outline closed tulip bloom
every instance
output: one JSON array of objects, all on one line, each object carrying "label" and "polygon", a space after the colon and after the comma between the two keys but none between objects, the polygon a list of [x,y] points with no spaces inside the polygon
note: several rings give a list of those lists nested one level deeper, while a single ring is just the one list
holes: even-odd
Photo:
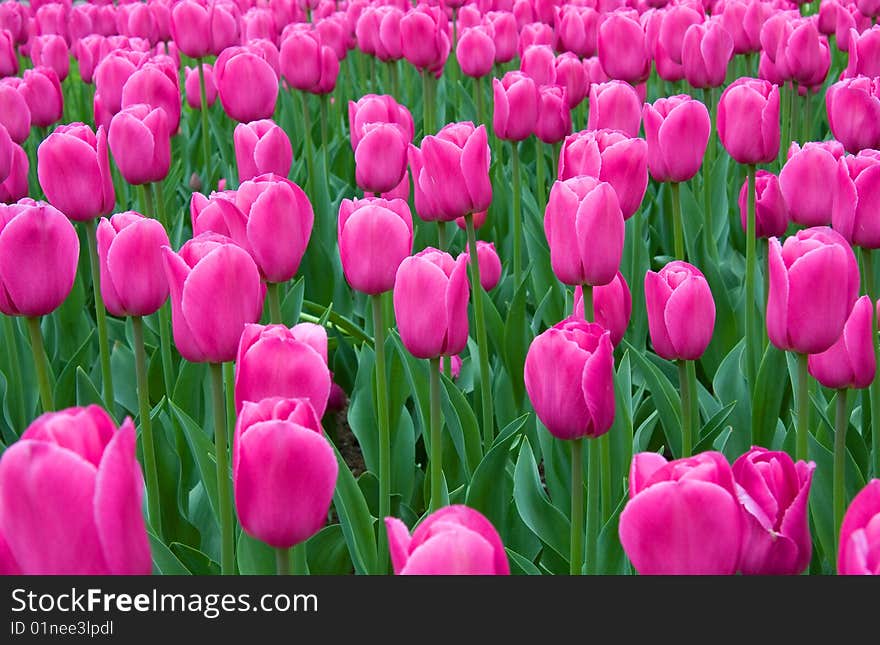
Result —
[{"label": "closed tulip bloom", "polygon": [[31,123],[30,110],[23,95],[16,86],[8,82],[0,82],[0,124],[6,129],[8,134],[14,143],[21,144],[26,140],[30,132]]},{"label": "closed tulip bloom", "polygon": [[518,52],[521,59],[529,48],[535,46],[541,46],[552,47],[555,41],[555,37],[553,29],[550,25],[539,22],[533,22],[522,27],[518,44]]},{"label": "closed tulip bloom", "polygon": [[275,548],[289,548],[306,540],[319,531],[326,522],[338,474],[338,464],[332,447],[323,435],[322,427],[314,409],[307,399],[268,398],[257,402],[245,401],[236,425],[233,449],[233,481],[237,514],[245,532]]},{"label": "closed tulip bloom", "polygon": [[847,151],[854,154],[865,148],[880,148],[880,78],[857,77],[840,81],[830,86],[826,93],[826,106],[830,128],[835,138],[843,144]]},{"label": "closed tulip bloom", "polygon": [[43,414],[32,423],[17,442],[7,449],[0,460],[0,541],[5,542],[9,556],[19,573],[50,575],[148,575],[152,567],[149,542],[141,507],[143,496],[143,476],[136,458],[135,427],[128,417],[118,430],[108,414],[96,405]]},{"label": "closed tulip bloom", "polygon": [[537,86],[539,86],[555,84],[555,56],[551,47],[547,45],[530,45],[523,53],[521,59],[520,71],[534,80]]},{"label": "closed tulip bloom", "polygon": [[592,85],[589,90],[590,104],[588,123],[587,129],[592,130],[604,129],[619,130],[629,137],[637,137],[641,124],[641,101],[635,90],[630,84],[617,80],[613,80],[606,83]]},{"label": "closed tulip bloom", "polygon": [[203,233],[185,243],[178,254],[163,246],[164,266],[169,286],[172,308],[172,326],[175,345],[183,358],[191,362],[223,363],[235,359],[239,340],[246,324],[257,321],[261,315],[263,299],[259,271],[248,253],[228,238],[212,233]]},{"label": "closed tulip bloom", "polygon": [[842,334],[832,346],[824,352],[810,355],[808,362],[809,372],[822,386],[834,389],[848,388],[853,389],[867,388],[873,382],[876,372],[876,362],[873,345],[873,334],[872,327],[873,305],[869,296],[865,295],[857,300],[844,327]]},{"label": "closed tulip bloom", "polygon": [[490,73],[495,60],[495,46],[491,36],[487,29],[482,27],[470,27],[461,34],[456,47],[456,57],[464,74],[473,78],[480,78]]},{"label": "closed tulip bloom", "polygon": [[352,148],[356,150],[361,139],[364,135],[364,128],[370,123],[386,123],[395,124],[401,127],[410,143],[414,135],[414,123],[410,112],[405,106],[401,105],[391,95],[366,94],[356,102],[350,101],[348,105],[349,126]]},{"label": "closed tulip bloom", "polygon": [[393,568],[396,575],[509,575],[510,571],[504,546],[496,529],[480,512],[463,505],[452,505],[441,508],[426,517],[411,535],[403,522],[393,517],[384,518]]},{"label": "closed tulip bloom", "polygon": [[7,315],[34,316],[48,315],[60,306],[72,289],[76,274],[79,250],[79,241],[72,224],[62,213],[46,203],[24,200],[16,204],[0,204],[0,311]]},{"label": "closed tulip bloom", "polygon": [[837,570],[839,575],[880,575],[880,479],[874,478],[853,498],[844,516],[840,532]]},{"label": "closed tulip bloom", "polygon": [[784,66],[788,75],[796,82],[809,87],[820,85],[825,82],[830,66],[830,51],[826,36],[820,35],[814,20],[802,20],[793,24],[791,33],[782,45],[783,51],[777,54],[777,62],[780,55],[784,55],[785,61]]},{"label": "closed tulip bloom", "polygon": [[561,282],[571,285],[587,284],[592,285],[603,285],[613,280],[619,268],[623,248],[625,224],[616,193],[611,185],[589,176],[579,176],[568,180],[555,182],[551,190],[544,218],[544,231],[549,244],[553,271]]},{"label": "closed tulip bloom", "polygon": [[490,151],[485,126],[474,127],[471,121],[447,124],[435,135],[426,136],[422,141],[421,148],[410,145],[410,162],[413,167],[413,179],[423,193],[427,193],[444,221],[450,221],[465,215],[486,210],[492,201],[492,187],[489,178]]},{"label": "closed tulip bloom", "polygon": [[266,119],[236,126],[233,137],[237,164],[240,181],[245,181],[261,174],[272,173],[285,177],[289,174],[292,163],[292,147],[286,133],[270,119]]},{"label": "closed tulip bloom", "polygon": [[111,122],[108,135],[108,142],[119,171],[129,184],[136,185],[160,181],[167,176],[170,166],[170,134],[168,121],[165,110],[161,108],[153,108],[145,104],[135,104],[125,108],[114,116]]},{"label": "closed tulip bloom", "polygon": [[493,83],[494,111],[493,116],[493,131],[496,136],[502,139],[512,141],[520,141],[529,137],[533,132],[535,123],[538,117],[539,101],[539,95],[537,85],[533,79],[521,72],[513,71],[506,73],[501,80],[494,78]]},{"label": "closed tulip bloom", "polygon": [[808,499],[814,470],[816,466],[814,462],[794,461],[786,452],[769,450],[759,447],[753,447],[734,462],[732,469],[743,514],[745,527],[740,560],[740,571],[747,575],[796,575],[802,573],[809,564],[812,553],[812,546],[808,520]]},{"label": "closed tulip bloom", "polygon": [[444,355],[454,355],[460,353],[466,345],[468,336],[468,320],[467,309],[469,292],[467,276],[467,259],[460,256],[457,260],[445,252],[429,247],[417,254],[402,260],[397,272],[393,292],[393,302],[398,328],[403,344],[415,358],[434,358]]},{"label": "closed tulip bloom", "polygon": [[374,122],[365,125],[362,130],[360,140],[355,151],[356,181],[359,187],[374,193],[383,193],[391,190],[399,184],[406,173],[407,163],[407,153],[411,138],[399,125],[391,123]]},{"label": "closed tulip bloom", "polygon": [[582,437],[597,437],[607,432],[613,424],[615,409],[613,377],[613,350],[610,333],[598,324],[587,322],[576,317],[569,317],[536,337],[531,343],[525,359],[524,376],[526,391],[539,419],[551,434],[560,439],[576,439]]},{"label": "closed tulip bloom", "polygon": [[393,288],[399,264],[412,252],[413,232],[412,217],[407,203],[400,199],[387,200],[379,198],[367,198],[360,200],[343,200],[339,208],[338,225],[338,241],[343,270],[349,285],[358,291],[372,295],[383,293]]},{"label": "closed tulip bloom", "polygon": [[719,87],[723,85],[729,62],[733,54],[734,46],[733,39],[720,21],[711,21],[705,24],[696,24],[689,27],[685,33],[682,48],[682,61],[685,78],[692,87],[699,88]]},{"label": "closed tulip bloom", "polygon": [[561,150],[558,165],[558,179],[564,180],[583,175],[588,175],[610,184],[616,192],[624,219],[628,219],[638,210],[644,197],[648,181],[647,145],[644,139],[628,137],[620,131],[600,130],[578,132],[566,138]]},{"label": "closed tulip bloom", "polygon": [[161,248],[170,244],[166,231],[157,220],[146,218],[135,211],[114,214],[111,219],[101,218],[97,228],[97,247],[100,269],[101,291],[105,307],[113,316],[146,316],[156,312],[165,302],[168,296],[168,284],[164,271]]},{"label": "closed tulip bloom", "polygon": [[704,16],[691,6],[684,4],[669,6],[664,13],[659,32],[659,39],[673,62],[679,64],[683,64],[683,43],[686,33],[691,26],[703,24]]},{"label": "closed tulip bloom", "polygon": [[660,35],[665,13],[658,11],[653,11],[645,14],[642,19],[645,29],[647,47],[656,67],[657,74],[661,79],[671,82],[676,82],[684,79],[684,73],[683,66],[673,60],[668,52]]},{"label": "closed tulip bloom", "polygon": [[712,338],[716,313],[714,300],[708,283],[703,275],[696,267],[681,261],[673,261],[664,266],[658,273],[648,270],[645,279],[646,307],[652,344],[656,353],[667,360],[697,360],[702,356]]},{"label": "closed tulip bloom", "polygon": [[278,77],[270,64],[254,50],[245,48],[229,48],[224,51],[215,64],[214,72],[220,100],[227,114],[233,119],[242,123],[271,118],[274,112],[279,88]]},{"label": "closed tulip bloom", "polygon": [[[756,189],[756,237],[762,238],[777,237],[784,235],[789,223],[788,209],[780,185],[779,178],[772,173],[762,170],[757,170],[755,179]],[[744,233],[747,227],[748,207],[748,179],[745,180],[740,191],[738,201],[741,223]]]},{"label": "closed tulip bloom", "polygon": [[844,148],[839,142],[838,141],[808,142],[801,148],[797,142],[793,142],[788,152],[788,158],[779,175],[779,183],[788,208],[791,220],[804,226],[830,225],[835,191],[828,190],[827,179],[837,175],[838,161],[844,154]]},{"label": "closed tulip bloom", "polygon": [[[187,104],[193,109],[201,109],[200,83],[198,70],[197,68],[185,67],[185,91]],[[205,81],[206,101],[209,107],[213,105],[216,100],[218,91],[214,78],[213,70],[213,66],[208,64],[203,64],[203,70]]]},{"label": "closed tulip bloom", "polygon": [[331,375],[327,366],[327,336],[322,326],[309,323],[301,323],[291,328],[278,324],[264,326],[256,324],[246,324],[240,340],[236,361],[235,388],[236,409],[240,413],[246,401],[260,401],[268,397],[301,398],[308,400],[320,419],[326,409],[331,387]]},{"label": "closed tulip bloom", "polygon": [[166,113],[167,127],[170,134],[175,134],[179,128],[181,109],[180,93],[177,80],[177,72],[172,70],[173,79],[169,77],[169,72],[157,64],[147,63],[131,75],[123,87],[122,93],[121,108],[144,103],[152,108],[160,108]]},{"label": "closed tulip bloom", "polygon": [[35,67],[44,66],[54,70],[60,81],[64,81],[68,75],[69,69],[70,54],[67,43],[62,36],[54,34],[35,37],[31,45],[31,58]]},{"label": "closed tulip bloom", "polygon": [[[402,10],[396,7],[381,7],[378,13],[379,26],[376,44],[377,55],[381,60],[394,61],[403,59],[403,46],[400,28],[400,23],[405,14]],[[319,25],[323,24],[327,21],[323,21]]]},{"label": "closed tulip bloom", "polygon": [[180,51],[192,58],[201,58],[210,54],[219,55],[225,48],[238,43],[239,36],[238,8],[232,3],[226,3],[209,0],[203,2],[196,0],[184,0],[175,4],[171,12],[171,35]]},{"label": "closed tulip bloom", "polygon": [[611,13],[600,23],[598,34],[598,57],[603,69],[609,77],[635,84],[646,80],[650,74],[651,60],[643,27],[637,20],[619,13]]},{"label": "closed tulip bloom", "polygon": [[769,290],[766,319],[769,339],[778,348],[806,354],[814,354],[826,351],[838,340],[857,298],[860,280],[857,262],[850,246],[840,234],[826,227],[816,227],[799,231],[782,245],[776,237],[769,240]]},{"label": "closed tulip bloom", "polygon": [[94,72],[94,81],[96,93],[100,94],[104,107],[113,115],[122,108],[122,94],[125,83],[145,60],[143,53],[115,50],[109,52],[98,62]]},{"label": "closed tulip bloom", "polygon": [[875,26],[859,34],[853,30],[850,35],[849,48],[849,61],[845,73],[847,77],[865,76],[870,77],[880,76],[880,26]]},{"label": "closed tulip bloom", "polygon": [[[632,302],[630,289],[623,275],[619,271],[614,279],[607,284],[594,287],[592,293],[594,318],[597,323],[610,332],[612,344],[617,347],[623,337],[629,324],[632,308]],[[573,305],[573,316],[584,318],[584,309],[582,288],[579,284],[575,289]]]},{"label": "closed tulip bloom", "polygon": [[571,52],[581,58],[585,58],[595,55],[597,47],[597,39],[599,14],[594,8],[586,6],[564,5],[558,9],[556,26],[557,50]]},{"label": "closed tulip bloom", "polygon": [[644,104],[644,119],[648,153],[648,167],[653,178],[657,181],[684,182],[695,176],[701,166],[711,131],[711,123],[708,111],[704,104],[686,95],[678,95],[659,99],[653,105],[648,103]]},{"label": "closed tulip bloom", "polygon": [[629,501],[620,516],[619,535],[624,550],[639,575],[733,575],[738,569],[744,523],[731,467],[720,452],[708,451],[691,457],[668,462],[661,455],[654,453],[639,453],[633,456],[629,478]]},{"label": "closed tulip bloom", "polygon": [[40,145],[37,152],[39,183],[49,202],[72,220],[86,221],[111,212],[115,203],[115,195],[109,167],[106,131],[100,126],[96,135],[89,126],[79,123],[58,126]]},{"label": "closed tulip bloom", "polygon": [[282,73],[285,79],[290,86],[303,91],[309,91],[318,84],[321,78],[322,66],[322,43],[319,33],[299,30],[291,32],[282,42],[280,50],[280,58]]},{"label": "closed tulip bloom", "polygon": [[834,227],[849,243],[869,249],[880,248],[880,227],[874,222],[880,191],[877,180],[880,175],[880,154],[872,150],[865,150],[854,156],[847,156],[840,159],[836,171],[836,186],[832,192],[833,198],[832,220]]},{"label": "closed tulip bloom", "polygon": [[[477,240],[477,256],[480,272],[480,277],[481,287],[487,292],[495,288],[500,280],[502,272],[502,267],[501,262],[496,250],[494,243]],[[470,261],[469,251],[465,251],[460,255],[465,257],[468,262]]]},{"label": "closed tulip bloom", "polygon": [[725,89],[718,104],[717,127],[719,137],[726,150],[738,163],[747,164],[769,163],[778,156],[780,141],[779,98],[779,88],[766,81],[752,78],[739,78]]},{"label": "closed tulip bloom", "polygon": [[14,37],[9,31],[0,27],[0,78],[17,75],[19,70],[18,58],[15,47]]},{"label": "closed tulip bloom", "polygon": [[420,5],[408,11],[401,20],[400,27],[403,50],[403,54],[407,61],[420,71],[428,70],[436,73],[442,70],[450,51],[451,45],[446,15],[439,8]]},{"label": "closed tulip bloom", "polygon": [[11,203],[19,200],[27,196],[29,188],[28,185],[29,163],[28,156],[22,147],[17,144],[12,144],[11,160],[9,173],[5,180],[0,183],[0,202]]},{"label": "closed tulip bloom", "polygon": [[516,21],[514,17],[510,12],[504,11],[492,11],[485,15],[487,22],[491,25],[495,48],[495,62],[499,64],[503,64],[512,60],[515,56],[517,52],[518,36]]},{"label": "closed tulip bloom", "polygon": [[542,86],[539,92],[539,106],[538,119],[535,125],[535,134],[542,141],[549,144],[561,142],[572,130],[571,114],[565,96],[565,89],[554,85]]},{"label": "closed tulip bloom", "polygon": [[4,126],[0,123],[0,182],[5,181],[9,174],[11,169],[13,157],[13,142]]},{"label": "closed tulip bloom", "polygon": [[574,54],[567,52],[556,58],[555,67],[556,83],[565,89],[565,97],[566,103],[570,109],[577,107],[587,95],[590,86],[590,82],[582,63]]},{"label": "closed tulip bloom", "polygon": [[20,86],[20,90],[26,101],[31,115],[31,124],[38,127],[49,127],[62,119],[64,99],[57,74],[49,67],[38,67],[23,71],[23,82]]}]

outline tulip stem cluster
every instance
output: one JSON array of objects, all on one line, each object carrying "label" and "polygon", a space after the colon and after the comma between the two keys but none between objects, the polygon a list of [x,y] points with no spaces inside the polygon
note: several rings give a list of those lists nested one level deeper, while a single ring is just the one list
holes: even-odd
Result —
[{"label": "tulip stem cluster", "polygon": [[211,376],[217,484],[218,510],[221,533],[221,574],[226,575],[234,574],[234,524],[231,494],[231,484],[228,461],[228,450],[226,408],[223,391],[223,365],[219,363],[210,363],[209,367]]},{"label": "tulip stem cluster", "polygon": [[680,187],[678,182],[672,182],[670,185],[671,189],[673,216],[674,244],[675,258],[682,260],[687,260],[686,256],[684,238],[682,216],[680,197]]},{"label": "tulip stem cluster", "polygon": [[518,142],[512,140],[511,147],[513,186],[513,258],[514,287],[518,288],[520,284],[522,259],[521,258],[522,219],[521,204],[521,172],[518,146]]},{"label": "tulip stem cluster", "polygon": [[431,358],[430,363],[429,375],[430,381],[430,484],[431,496],[429,509],[434,512],[442,506],[442,482],[443,478],[442,463],[442,454],[440,382],[440,358]]},{"label": "tulip stem cluster", "polygon": [[158,536],[162,537],[161,518],[159,498],[159,482],[157,466],[155,445],[150,414],[149,385],[142,317],[138,316],[131,316],[132,324],[136,370],[137,390],[139,406],[141,435],[143,440],[143,453],[148,512],[150,522]]},{"label": "tulip stem cluster", "polygon": [[836,406],[833,463],[833,508],[835,545],[834,552],[837,553],[838,549],[837,541],[845,509],[846,499],[845,492],[846,438],[849,420],[847,413],[847,389],[839,389],[837,395]]},{"label": "tulip stem cluster", "polygon": [[49,372],[50,368],[45,351],[39,317],[27,317],[27,324],[34,361],[35,369],[43,412],[48,412],[54,410],[54,401]]},{"label": "tulip stem cluster", "polygon": [[433,113],[434,98],[433,94],[434,88],[433,86],[434,82],[431,76],[432,73],[428,69],[422,71],[423,83],[423,136],[433,135],[435,128]]},{"label": "tulip stem cluster", "polygon": [[696,381],[695,366],[693,361],[677,360],[679,378],[681,402],[682,432],[681,457],[688,457],[692,454],[695,420],[693,416],[694,400],[696,393]]},{"label": "tulip stem cluster", "polygon": [[488,344],[484,310],[483,309],[483,296],[477,250],[477,244],[473,218],[473,213],[465,216],[467,231],[470,273],[474,307],[474,314],[477,336],[476,340],[479,357],[481,388],[481,393],[484,453],[488,453],[494,439],[493,397],[488,352]]},{"label": "tulip stem cluster", "polygon": [[796,454],[796,460],[808,460],[809,409],[808,354],[797,353],[797,372],[798,376],[796,401],[797,411]]},{"label": "tulip stem cluster", "polygon": [[[19,362],[18,347],[16,336],[16,326],[13,318],[9,316],[3,316],[4,320],[4,328],[5,344],[8,349],[9,364],[11,372],[12,384],[22,384],[21,367]],[[9,388],[17,390],[14,420],[16,424],[16,428],[24,428],[27,422],[26,415],[26,406],[24,396],[24,388],[21,387]]]},{"label": "tulip stem cluster", "polygon": [[200,102],[201,135],[203,147],[205,179],[204,186],[209,187],[212,183],[210,165],[210,135],[208,129],[208,110],[204,64],[203,58],[199,58],[198,63]]},{"label": "tulip stem cluster", "polygon": [[[376,408],[378,424],[379,464],[379,517],[383,518],[391,516],[391,444],[388,406],[388,389],[385,354],[385,325],[381,294],[371,295],[375,344]],[[378,551],[380,558],[380,571],[386,572],[388,567],[387,534],[384,527],[380,525]]]},{"label": "tulip stem cluster", "polygon": [[115,405],[106,317],[106,313],[100,287],[100,273],[97,249],[96,229],[97,225],[95,219],[90,219],[85,222],[89,253],[98,334],[104,404],[106,408],[112,415]]},{"label": "tulip stem cluster", "polygon": [[571,441],[571,485],[572,491],[571,495],[570,556],[570,575],[581,575],[583,566],[584,548],[583,542],[584,530],[584,491],[583,454],[584,438],[578,438]]}]

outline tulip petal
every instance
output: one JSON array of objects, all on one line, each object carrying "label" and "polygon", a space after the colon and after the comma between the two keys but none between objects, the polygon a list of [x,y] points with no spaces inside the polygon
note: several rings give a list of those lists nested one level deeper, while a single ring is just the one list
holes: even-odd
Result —
[{"label": "tulip petal", "polygon": [[791,342],[788,335],[789,276],[782,255],[782,246],[777,238],[773,237],[768,242],[768,258],[769,282],[768,299],[766,313],[766,323],[769,340],[777,347],[784,350],[791,349]]},{"label": "tulip petal", "polygon": [[793,346],[803,353],[819,353],[831,347],[841,334],[849,313],[846,290],[840,288],[840,275],[844,274],[847,263],[845,250],[837,244],[828,244],[810,251],[796,260],[789,270],[788,329]]},{"label": "tulip petal", "polygon": [[168,281],[163,269],[161,248],[169,244],[168,237],[162,225],[156,220],[145,218],[122,229],[117,235],[107,254],[107,263],[110,282],[123,278],[124,284],[116,285],[115,290],[126,315],[145,316],[156,312],[164,303],[168,296]]},{"label": "tulip petal", "polygon": [[610,338],[610,333],[606,332],[601,338],[598,347],[585,362],[582,378],[582,384],[583,394],[592,419],[592,432],[589,436],[595,437],[603,434],[611,428],[615,417],[614,368],[613,349]]},{"label": "tulip petal", "polygon": [[602,182],[582,199],[578,207],[575,225],[576,237],[583,270],[584,282],[594,286],[605,285],[613,280],[620,266],[625,234],[625,225],[616,193],[609,183]]},{"label": "tulip petal", "polygon": [[659,274],[649,270],[645,277],[645,305],[647,312],[651,342],[656,353],[667,360],[673,360],[677,354],[666,326],[666,317],[665,312],[667,304],[672,294],[672,290],[665,280]]},{"label": "tulip petal", "polygon": [[403,260],[397,272],[394,288],[393,303],[400,336],[406,348],[417,358],[431,358],[439,356],[443,351],[448,330],[438,330],[438,321],[448,321],[446,297],[448,278],[438,266],[413,256]]},{"label": "tulip petal", "polygon": [[393,568],[395,574],[399,574],[405,565],[409,556],[409,549],[411,541],[410,533],[402,521],[393,517],[387,517],[384,519],[388,538],[388,542],[391,560]]},{"label": "tulip petal", "polygon": [[654,472],[665,466],[668,462],[661,454],[653,452],[641,452],[634,455],[633,456],[630,468],[629,477],[629,498],[631,499],[636,495],[642,491]]},{"label": "tulip petal", "polygon": [[460,526],[451,526],[446,530],[437,534],[413,550],[399,575],[491,575],[495,573],[492,547],[480,534]]},{"label": "tulip petal", "polygon": [[168,282],[172,308],[172,329],[175,346],[183,358],[192,362],[203,362],[208,357],[195,340],[193,332],[186,318],[182,308],[182,300],[186,281],[190,274],[190,268],[182,258],[168,247],[163,247],[163,264]]},{"label": "tulip petal", "polygon": [[712,338],[716,314],[714,302],[708,282],[703,278],[692,274],[672,292],[667,302],[664,314],[665,327],[678,358],[685,360],[696,360],[701,357]]}]

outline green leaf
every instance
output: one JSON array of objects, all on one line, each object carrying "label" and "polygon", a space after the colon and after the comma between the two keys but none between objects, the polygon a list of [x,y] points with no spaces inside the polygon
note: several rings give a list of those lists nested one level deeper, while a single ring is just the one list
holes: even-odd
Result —
[{"label": "green leaf", "polygon": [[148,535],[154,568],[160,575],[191,575],[191,573],[183,564],[161,540],[154,534],[148,531]]},{"label": "green leaf", "polygon": [[727,404],[708,420],[701,431],[699,440],[695,446],[693,451],[695,454],[706,450],[710,450],[713,443],[725,427],[725,423],[735,408],[736,401]]},{"label": "green leaf", "polygon": [[219,507],[217,481],[215,449],[214,444],[200,425],[198,424],[173,402],[169,402],[170,409],[177,421],[183,432],[196,463],[200,478],[208,498],[209,503],[219,527]]},{"label": "green leaf", "polygon": [[788,376],[785,357],[785,353],[768,342],[757,376],[756,386],[753,391],[752,404],[752,427],[756,429],[757,444],[763,446],[770,445],[782,408],[783,401],[788,390]]},{"label": "green leaf", "polygon": [[504,363],[510,377],[517,407],[521,406],[525,394],[524,385],[524,362],[531,338],[530,331],[526,321],[526,313],[525,308],[528,283],[524,281],[518,288],[510,305],[504,328]]},{"label": "green leaf", "polygon": [[445,421],[445,425],[465,472],[466,479],[470,479],[473,470],[479,462],[481,457],[481,438],[478,423],[472,408],[463,394],[454,383],[444,375],[440,375],[443,386],[441,393],[441,404]]},{"label": "green leaf", "polygon": [[86,406],[92,404],[103,406],[103,400],[101,395],[98,390],[84,370],[79,366],[76,367],[76,398],[78,406]]},{"label": "green leaf", "polygon": [[511,575],[541,575],[541,571],[534,565],[532,561],[507,547],[505,550],[508,556],[508,559],[511,566]]},{"label": "green leaf", "polygon": [[54,398],[57,409],[61,409],[76,405],[76,373],[78,366],[85,363],[85,358],[90,350],[92,341],[95,335],[95,331],[93,328],[78,349],[75,352],[58,377],[54,390]]},{"label": "green leaf", "polygon": [[310,538],[306,544],[310,575],[342,575],[351,574],[353,566],[349,554],[343,532],[339,524],[335,524],[325,527]]},{"label": "green leaf", "polygon": [[187,569],[196,575],[220,575],[220,566],[208,556],[197,549],[180,543],[175,542],[170,545],[170,548],[180,562],[184,563]]},{"label": "green leaf", "polygon": [[236,552],[239,571],[241,575],[273,575],[277,573],[275,554],[275,549],[241,531],[238,537]]},{"label": "green leaf", "polygon": [[569,555],[570,525],[565,515],[553,506],[542,487],[536,462],[528,439],[524,438],[515,467],[514,478],[514,500],[518,511],[523,521],[532,531],[539,538],[559,555],[567,561]]},{"label": "green leaf", "polygon": [[[729,353],[723,360],[713,380],[713,388],[718,399],[725,405],[732,402],[736,404],[730,416],[730,425],[733,430],[726,442],[724,454],[731,460],[747,451],[751,443],[751,434],[750,430],[751,418],[751,397],[741,364],[741,360],[744,349],[744,338]],[[778,382],[774,387],[779,387]]]},{"label": "green leaf", "polygon": [[370,512],[366,501],[356,481],[344,460],[334,446],[339,468],[336,489],[334,495],[334,506],[340,519],[340,523],[356,573],[361,574],[378,574],[376,539],[373,527],[374,519]]},{"label": "green leaf", "polygon": [[502,430],[503,439],[495,443],[477,467],[469,484],[466,501],[466,505],[481,512],[497,527],[502,525],[511,496],[511,489],[506,469],[510,459],[511,448],[529,416],[524,415]]}]

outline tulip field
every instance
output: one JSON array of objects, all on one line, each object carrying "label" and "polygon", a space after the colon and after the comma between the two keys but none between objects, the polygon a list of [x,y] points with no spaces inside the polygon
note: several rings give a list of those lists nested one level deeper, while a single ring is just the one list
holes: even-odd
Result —
[{"label": "tulip field", "polygon": [[880,3],[875,0],[406,0],[285,0],[3,1],[0,5],[0,568],[2,574],[590,575],[880,574],[880,381],[877,377],[880,210]]}]

